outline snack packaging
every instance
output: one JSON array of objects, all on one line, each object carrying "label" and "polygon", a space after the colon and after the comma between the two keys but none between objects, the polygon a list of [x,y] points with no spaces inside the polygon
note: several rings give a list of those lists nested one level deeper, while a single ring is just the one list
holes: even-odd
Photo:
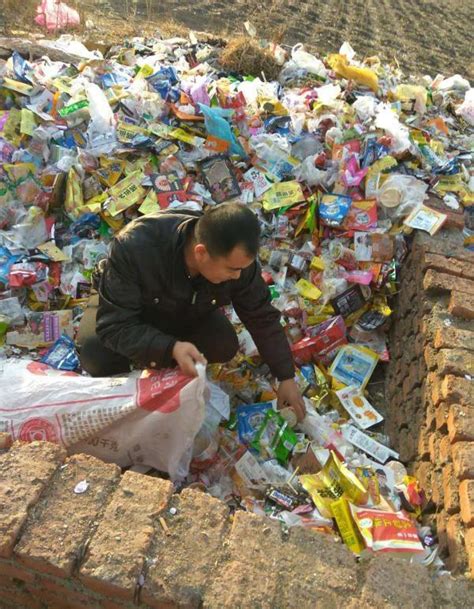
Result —
[{"label": "snack packaging", "polygon": [[409,215],[404,221],[404,225],[414,229],[424,230],[433,236],[441,227],[447,219],[447,215],[423,205],[422,205],[409,214]]},{"label": "snack packaging", "polygon": [[343,430],[344,437],[355,446],[383,464],[390,458],[394,458],[398,459],[399,455],[394,451],[370,437],[351,425],[347,425]]},{"label": "snack packaging", "polygon": [[244,444],[251,445],[255,439],[259,430],[263,423],[266,414],[272,407],[272,402],[262,402],[254,404],[238,406],[236,410],[237,416],[237,428],[240,441]]},{"label": "snack packaging", "polygon": [[363,389],[367,384],[377,364],[379,358],[377,354],[368,348],[356,345],[344,345],[339,351],[330,368],[330,374],[342,383],[348,386],[353,385],[358,388]]},{"label": "snack packaging", "polygon": [[348,501],[343,496],[341,498],[331,503],[331,511],[337,525],[340,534],[344,542],[353,553],[360,554],[365,547],[363,539],[352,517]]},{"label": "snack packaging", "polygon": [[388,512],[372,509],[362,508],[351,504],[350,508],[355,521],[367,547],[375,552],[423,553],[423,547],[419,539],[416,528],[413,522],[403,511],[395,512]]},{"label": "snack packaging", "polygon": [[41,359],[41,362],[59,370],[72,371],[76,370],[79,366],[79,359],[76,352],[74,342],[68,335],[62,335]]},{"label": "snack packaging", "polygon": [[321,197],[319,208],[319,213],[322,224],[326,226],[335,227],[341,226],[348,213],[352,203],[351,197],[347,195],[335,194],[326,194]]},{"label": "snack packaging", "polygon": [[298,438],[295,432],[291,429],[286,421],[275,411],[271,409],[267,411],[263,422],[252,445],[264,457],[266,456],[271,459],[276,458],[280,463],[285,464],[297,443],[298,443]]},{"label": "snack packaging", "polygon": [[346,410],[357,425],[362,429],[366,429],[381,422],[384,418],[373,407],[363,395],[357,387],[349,386],[337,391],[336,394],[345,410]]}]

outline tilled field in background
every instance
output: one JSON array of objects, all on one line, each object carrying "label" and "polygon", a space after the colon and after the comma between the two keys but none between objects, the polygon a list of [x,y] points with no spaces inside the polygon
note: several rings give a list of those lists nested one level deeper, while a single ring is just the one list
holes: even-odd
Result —
[{"label": "tilled field in background", "polygon": [[[191,0],[70,0],[69,4],[76,7],[85,21],[92,20],[97,28],[89,30],[92,37],[107,36],[107,42],[131,34],[149,33],[162,22],[172,20],[187,27],[223,35],[240,34],[243,30],[243,22],[248,19],[258,27],[259,34],[265,37],[282,36],[285,44],[306,43],[321,53],[336,52],[343,41],[348,40],[361,56],[377,54],[387,61],[397,60],[406,73],[428,73],[434,77],[438,71],[448,76],[457,72],[472,79],[474,72],[474,63],[472,59],[474,8],[473,0],[345,0]],[[3,30],[32,30],[34,9],[40,0],[29,0],[20,6],[11,0],[2,0]]]}]

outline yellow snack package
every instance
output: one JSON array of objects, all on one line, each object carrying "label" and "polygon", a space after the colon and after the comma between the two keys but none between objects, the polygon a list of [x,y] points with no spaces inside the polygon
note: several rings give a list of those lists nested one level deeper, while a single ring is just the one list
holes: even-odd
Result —
[{"label": "yellow snack package", "polygon": [[20,132],[25,135],[32,136],[34,131],[36,127],[36,122],[34,113],[30,109],[23,108],[21,111]]},{"label": "yellow snack package", "polygon": [[331,504],[339,498],[330,487],[329,489],[320,477],[319,474],[305,474],[298,477],[299,480],[304,489],[309,493],[314,504],[322,516],[326,518],[332,518]]},{"label": "yellow snack package", "polygon": [[313,257],[310,264],[310,268],[314,270],[323,271],[325,268],[325,264],[324,260],[320,257],[314,256],[316,257]]},{"label": "yellow snack package", "polygon": [[159,211],[160,211],[160,207],[158,204],[156,193],[151,188],[147,195],[138,209],[141,214],[145,215]]},{"label": "yellow snack package", "polygon": [[72,166],[68,173],[64,205],[64,209],[69,216],[74,219],[78,218],[80,214],[79,210],[84,204],[81,178]]},{"label": "yellow snack package", "polygon": [[338,529],[343,541],[353,553],[360,554],[365,547],[363,539],[353,520],[348,502],[345,498],[341,497],[341,498],[331,503],[331,508],[332,514],[337,524]]},{"label": "yellow snack package", "polygon": [[265,192],[262,203],[264,210],[269,211],[301,202],[305,200],[305,199],[301,185],[296,181],[295,180],[273,184],[271,188]]},{"label": "yellow snack package", "polygon": [[315,285],[304,279],[299,279],[295,286],[299,294],[304,298],[311,300],[318,300],[322,294],[321,290],[318,289]]},{"label": "yellow snack package", "polygon": [[364,505],[368,499],[368,493],[361,481],[342,463],[332,450],[330,455],[319,475],[328,488],[330,488],[337,497],[343,496],[355,505]]},{"label": "yellow snack package", "polygon": [[356,82],[371,89],[372,91],[377,92],[379,87],[378,82],[378,78],[374,71],[368,68],[353,66],[349,65],[347,59],[344,55],[336,54],[332,54],[328,56],[328,63],[338,76],[348,79],[354,80]]},{"label": "yellow snack package", "polygon": [[109,213],[113,217],[124,211],[130,207],[138,203],[144,198],[146,191],[141,185],[141,182],[143,175],[141,171],[137,171],[130,174],[125,178],[109,189],[108,193],[110,198],[107,207]]}]

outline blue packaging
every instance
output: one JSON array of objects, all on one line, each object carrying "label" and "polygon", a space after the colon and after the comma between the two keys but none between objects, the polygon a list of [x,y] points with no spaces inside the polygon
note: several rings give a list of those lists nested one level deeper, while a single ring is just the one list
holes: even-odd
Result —
[{"label": "blue packaging", "polygon": [[319,209],[319,213],[322,224],[335,227],[340,226],[347,215],[352,204],[352,200],[350,196],[338,194],[324,194],[321,199]]},{"label": "blue packaging", "polygon": [[237,418],[237,428],[240,442],[247,445],[251,445],[257,435],[259,430],[263,423],[267,412],[272,408],[272,402],[262,402],[249,405],[244,405],[238,406],[236,410]]},{"label": "blue packaging", "polygon": [[74,371],[79,367],[79,359],[76,352],[73,340],[68,336],[64,334],[55,342],[45,355],[41,358],[41,362],[59,370]]}]

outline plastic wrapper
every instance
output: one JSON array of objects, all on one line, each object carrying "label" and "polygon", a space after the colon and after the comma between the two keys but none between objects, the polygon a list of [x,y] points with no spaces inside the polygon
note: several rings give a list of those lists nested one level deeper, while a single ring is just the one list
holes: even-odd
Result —
[{"label": "plastic wrapper", "polygon": [[242,405],[237,408],[237,422],[239,438],[240,442],[244,444],[251,445],[256,438],[257,434],[263,423],[267,412],[272,408],[272,402],[262,402],[262,403],[247,405]]},{"label": "plastic wrapper", "polygon": [[378,360],[377,354],[366,348],[355,345],[344,345],[339,351],[329,370],[332,376],[346,385],[353,385],[361,389],[365,387],[369,380],[374,370]]},{"label": "plastic wrapper", "polygon": [[41,359],[42,362],[58,370],[73,371],[79,367],[79,359],[76,352],[73,340],[68,335],[64,335],[59,338],[49,350]]},{"label": "plastic wrapper", "polygon": [[324,225],[335,227],[341,226],[350,209],[352,202],[351,197],[344,195],[328,194],[322,196],[319,208],[319,212],[321,221]]},{"label": "plastic wrapper", "polygon": [[273,410],[268,411],[252,445],[256,449],[263,455],[267,455],[271,458],[275,458],[281,463],[286,463],[297,442],[297,436],[291,429],[288,424],[278,413]]},{"label": "plastic wrapper", "polygon": [[381,422],[383,418],[373,407],[360,392],[358,388],[352,387],[350,386],[335,392],[342,405],[357,425],[362,429],[366,429]]},{"label": "plastic wrapper", "polygon": [[351,505],[351,510],[354,519],[367,547],[375,552],[423,553],[423,547],[419,539],[415,525],[412,520],[401,511],[395,513],[363,508]]}]

